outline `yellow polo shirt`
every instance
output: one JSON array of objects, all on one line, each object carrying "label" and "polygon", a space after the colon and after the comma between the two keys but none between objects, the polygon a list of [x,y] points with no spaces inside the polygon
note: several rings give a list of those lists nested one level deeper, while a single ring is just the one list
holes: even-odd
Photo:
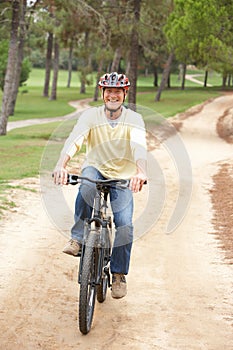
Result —
[{"label": "yellow polo shirt", "polygon": [[116,120],[111,121],[105,116],[104,106],[88,109],[82,114],[66,142],[62,152],[68,155],[72,158],[76,152],[80,150],[83,142],[86,142],[86,158],[83,167],[92,166],[98,169],[105,178],[119,178],[130,179],[136,172],[136,161],[139,159],[146,159],[146,140],[144,123],[141,115],[129,109],[123,107],[121,116]]}]

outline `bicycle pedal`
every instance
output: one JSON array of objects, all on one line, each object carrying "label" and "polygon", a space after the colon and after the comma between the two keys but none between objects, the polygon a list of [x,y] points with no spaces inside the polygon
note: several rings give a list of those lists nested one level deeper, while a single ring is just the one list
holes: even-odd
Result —
[{"label": "bicycle pedal", "polygon": [[108,267],[104,267],[103,272],[104,270],[104,273],[108,276],[110,276],[109,269]]},{"label": "bicycle pedal", "polygon": [[75,257],[80,258],[82,254],[82,250],[80,250],[76,256],[75,254]]}]

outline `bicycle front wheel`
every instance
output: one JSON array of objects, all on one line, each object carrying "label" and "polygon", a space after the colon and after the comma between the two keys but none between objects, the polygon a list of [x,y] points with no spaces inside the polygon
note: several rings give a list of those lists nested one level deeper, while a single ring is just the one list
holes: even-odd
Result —
[{"label": "bicycle front wheel", "polygon": [[80,286],[79,309],[79,328],[82,334],[86,334],[90,331],[92,323],[94,311],[95,304],[96,290],[96,264],[97,264],[95,251],[96,235],[90,232],[89,236],[85,245],[85,250],[83,260],[83,264],[81,274]]},{"label": "bicycle front wheel", "polygon": [[102,271],[102,276],[101,281],[99,285],[97,285],[97,298],[98,302],[102,303],[105,301],[107,292],[108,284],[108,277],[109,273],[108,268],[106,265],[108,262],[110,258],[110,249],[106,249],[106,248],[102,250],[102,254],[104,254],[102,260],[103,258],[103,265],[102,267],[107,270],[106,271]]}]

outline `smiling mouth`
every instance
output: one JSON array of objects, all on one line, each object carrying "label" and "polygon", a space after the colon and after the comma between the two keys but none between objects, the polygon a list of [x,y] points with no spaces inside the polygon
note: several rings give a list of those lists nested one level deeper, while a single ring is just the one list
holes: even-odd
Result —
[{"label": "smiling mouth", "polygon": [[118,106],[120,103],[120,101],[116,100],[112,101],[112,100],[108,101],[106,103],[111,106]]},{"label": "smiling mouth", "polygon": [[108,100],[108,102],[112,103],[116,103],[120,101],[118,100]]},{"label": "smiling mouth", "polygon": [[122,104],[120,101],[116,100],[112,101],[106,101],[105,104],[105,108],[109,111],[113,113],[117,111],[121,108]]}]

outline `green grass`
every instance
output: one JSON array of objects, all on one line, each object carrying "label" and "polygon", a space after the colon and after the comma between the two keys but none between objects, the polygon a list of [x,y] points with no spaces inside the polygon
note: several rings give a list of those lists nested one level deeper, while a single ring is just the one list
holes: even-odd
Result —
[{"label": "green grass", "polygon": [[12,201],[12,195],[11,197],[10,192],[17,189],[18,190],[22,190],[26,191],[35,192],[35,190],[24,187],[26,186],[16,185],[11,185],[6,181],[1,181],[0,179],[0,218],[4,216],[4,214],[6,211],[11,210],[17,207],[17,206],[13,199]]},{"label": "green grass", "polygon": [[60,123],[51,123],[38,126],[34,126],[16,129],[12,130],[5,136],[0,137],[0,146],[1,162],[5,165],[0,167],[0,182],[7,181],[14,179],[19,179],[34,176],[38,176],[39,172],[41,158],[44,151],[44,148],[51,134]]},{"label": "green grass", "polygon": [[[73,72],[73,77],[70,89],[66,87],[67,81],[67,71],[60,71],[57,90],[57,100],[52,101],[47,98],[43,97],[44,71],[39,69],[33,69],[30,75],[30,77],[25,86],[20,87],[16,104],[15,115],[10,117],[8,121],[13,121],[38,118],[49,118],[66,115],[74,111],[75,109],[69,105],[69,101],[93,97],[94,91],[93,86],[87,86],[86,90],[86,94],[80,94],[80,84],[77,72]],[[0,105],[1,107],[2,93],[0,90]],[[94,82],[94,75],[93,80]]]},{"label": "green grass", "polygon": [[[59,123],[51,123],[49,124],[17,129],[11,131],[5,136],[0,137],[0,148],[2,163],[5,165],[0,168],[0,180],[5,180],[18,179],[38,175],[41,157],[46,143],[54,129]],[[69,101],[92,97],[94,88],[89,86],[85,95],[80,95],[79,90],[80,84],[78,78],[77,73],[73,73],[72,88],[66,88],[67,72],[62,71],[59,73],[58,98],[55,102],[42,97],[44,72],[38,69],[34,69],[26,86],[21,88],[18,97],[15,114],[10,120],[14,120],[60,116],[69,113],[74,109],[67,105]],[[169,117],[183,111],[192,106],[200,103],[212,97],[218,96],[221,92],[213,88],[209,88],[205,89],[201,86],[189,87],[182,92],[179,87],[168,89],[163,91],[160,102],[155,103],[154,100],[156,94],[156,90],[153,86],[153,75],[148,76],[140,76],[138,80],[138,88],[137,103],[146,108],[157,112],[165,117]],[[173,82],[177,79],[176,75],[172,76]],[[95,105],[101,103],[101,99],[99,102],[92,104]]]},{"label": "green grass", "polygon": [[72,112],[74,109],[70,106],[67,103],[66,97],[64,95],[61,90],[60,95],[56,101],[51,101],[41,96],[41,92],[38,88],[30,87],[27,93],[23,93],[19,92],[16,106],[15,115],[10,117],[8,121],[14,121],[27,119],[42,118],[61,116]]},{"label": "green grass", "polygon": [[146,94],[144,93],[138,94],[137,99],[137,103],[140,105],[150,109],[160,114],[165,118],[174,116],[178,113],[184,112],[184,111],[193,106],[201,103],[211,98],[219,96],[220,92],[213,89],[204,89],[203,87],[200,92],[200,88],[187,88],[186,90],[174,89],[168,89],[164,91],[161,96],[161,100],[155,103],[154,99],[155,99],[156,92]]},{"label": "green grass", "polygon": [[[35,87],[40,87],[42,91],[43,89],[44,83],[45,71],[42,69],[38,69],[34,68],[31,72],[28,80],[26,86]],[[58,79],[58,86],[66,89],[68,77],[68,72],[64,70],[60,70],[59,72]],[[80,87],[80,77],[78,72],[72,72],[72,80],[71,87],[78,88]],[[88,76],[88,77],[91,81],[94,87],[96,76],[95,72],[93,74]]]},{"label": "green grass", "polygon": [[[221,87],[222,83],[222,78],[220,74],[215,72],[209,72],[208,75],[207,83],[213,86],[217,87]],[[200,76],[199,76],[195,78],[204,83],[204,79],[205,77],[204,73]]]},{"label": "green grass", "polygon": [[22,87],[20,90],[18,95],[16,107],[15,111],[15,115],[10,117],[8,121],[13,121],[29,119],[40,118],[49,118],[61,116],[68,114],[76,110],[69,105],[69,101],[82,99],[91,97],[93,93],[93,88],[88,87],[85,95],[79,93],[78,89],[73,87],[68,89],[66,88],[58,87],[57,96],[57,100],[53,101],[49,100],[48,98],[42,97],[42,93],[40,87],[27,87],[27,93],[22,93]]},{"label": "green grass", "polygon": [[[94,91],[94,86],[87,86],[87,90],[86,94],[79,94],[80,83],[77,71],[73,73],[71,88],[66,88],[67,76],[67,71],[59,71],[59,77],[56,101],[51,101],[47,98],[42,97],[44,75],[44,71],[39,69],[33,69],[26,86],[20,88],[15,111],[15,115],[9,118],[10,121],[14,121],[26,119],[55,117],[65,115],[74,111],[73,107],[69,106],[69,101],[93,97]],[[177,74],[171,74],[171,84],[172,88],[163,91],[160,103],[155,103],[154,99],[157,89],[153,87],[153,75],[144,76],[140,75],[138,81],[138,92],[137,103],[153,110],[161,114],[166,117],[171,116],[183,111],[193,105],[201,102],[210,97],[219,95],[217,89],[210,89],[206,90],[202,86],[198,86],[194,83],[186,81],[186,89],[182,92],[179,87],[180,83]],[[210,83],[216,85],[220,85],[221,80],[218,74],[210,73]],[[147,92],[148,94],[139,95],[142,92]],[[203,80],[204,75],[198,79]],[[0,91],[0,102],[2,94]],[[93,73],[93,83],[95,76]]]},{"label": "green grass", "polygon": [[[193,106],[201,103],[211,98],[215,98],[221,94],[221,92],[217,90],[209,88],[189,88],[182,90],[175,88],[168,89],[162,92],[161,99],[159,102],[155,102],[155,98],[157,91],[152,87],[143,88],[141,87],[136,90],[138,91],[137,98],[137,105],[147,110],[149,109],[161,115],[166,118],[174,116],[178,113],[184,112],[184,111]],[[97,102],[91,102],[90,105],[97,106],[103,102],[100,100]]]},{"label": "green grass", "polygon": [[[47,124],[43,124],[12,130],[5,136],[0,136],[0,152],[1,156],[0,179],[0,217],[3,210],[8,208],[12,208],[16,205],[8,194],[12,189],[9,181],[22,178],[38,176],[41,168],[52,170],[54,165],[53,162],[58,158],[59,150],[64,142],[64,140],[72,126],[73,122],[61,124],[57,122]],[[10,121],[38,118],[51,118],[68,114],[75,110],[68,103],[69,101],[82,99],[92,97],[94,93],[95,76],[93,73],[93,82],[92,86],[87,86],[87,94],[79,94],[80,83],[78,73],[73,73],[71,88],[66,87],[68,75],[66,71],[60,71],[57,92],[57,101],[51,101],[47,98],[42,97],[44,78],[44,71],[34,68],[26,85],[20,88],[15,111],[15,115],[9,118]],[[219,87],[209,88],[204,89],[201,85],[198,86],[194,83],[186,82],[186,89],[181,92],[179,82],[176,74],[171,75],[171,84],[172,88],[163,91],[160,102],[155,103],[154,101],[157,89],[153,87],[153,76],[139,76],[137,91],[137,104],[144,107],[147,110],[154,111],[165,117],[170,117],[210,98],[218,96],[221,92]],[[209,76],[209,83],[217,86],[221,86],[221,79],[218,75],[214,74]],[[56,129],[55,141],[48,146],[47,142],[54,131]],[[102,103],[101,99],[97,102],[90,104],[95,105]],[[2,99],[2,94],[0,91],[0,103]],[[204,76],[197,78],[200,80],[205,77]],[[194,74],[199,73],[195,71]]]}]

